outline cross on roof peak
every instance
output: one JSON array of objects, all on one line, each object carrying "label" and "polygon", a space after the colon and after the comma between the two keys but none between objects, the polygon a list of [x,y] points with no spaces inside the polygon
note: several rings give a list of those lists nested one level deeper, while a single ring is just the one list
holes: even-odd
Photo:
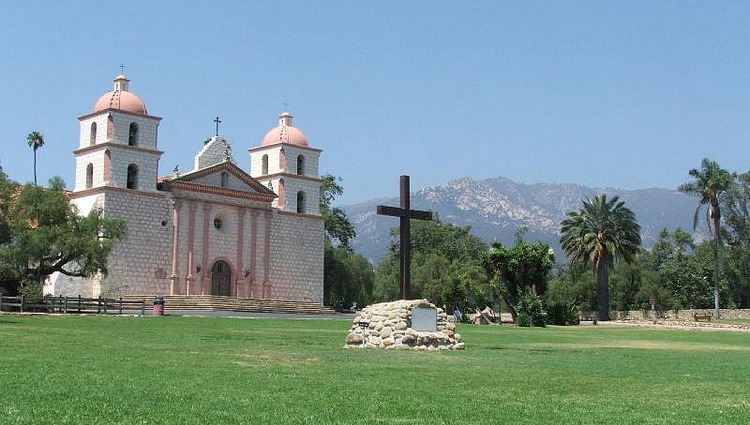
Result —
[{"label": "cross on roof peak", "polygon": [[219,124],[222,122],[218,116],[212,121],[216,124],[215,136],[218,136],[219,134]]}]

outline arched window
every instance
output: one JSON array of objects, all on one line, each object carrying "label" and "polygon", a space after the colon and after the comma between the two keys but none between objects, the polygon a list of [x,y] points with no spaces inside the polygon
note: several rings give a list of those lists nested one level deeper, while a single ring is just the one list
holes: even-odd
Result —
[{"label": "arched window", "polygon": [[89,143],[90,145],[94,145],[96,144],[97,130],[97,126],[96,122],[92,122],[90,130],[90,138]]},{"label": "arched window", "polygon": [[114,118],[111,113],[108,116],[106,131],[107,133],[106,137],[108,142],[112,140],[113,136],[114,126]]},{"label": "arched window", "polygon": [[297,193],[297,213],[305,213],[306,211],[305,200],[305,193],[301,191]]},{"label": "arched window", "polygon": [[298,155],[297,160],[297,175],[304,175],[305,173],[305,159],[303,155]]},{"label": "arched window", "polygon": [[104,184],[109,184],[111,176],[111,153],[108,149],[107,151],[106,149],[104,157],[103,174],[103,180]]},{"label": "arched window", "polygon": [[263,155],[262,160],[262,169],[261,174],[263,175],[267,175],[269,171],[268,169],[269,165],[269,159],[268,155]]},{"label": "arched window", "polygon": [[138,146],[138,127],[137,123],[133,122],[132,122],[129,127],[128,144],[130,146]]},{"label": "arched window", "polygon": [[130,164],[127,169],[127,180],[126,185],[127,189],[137,189],[138,185],[138,167],[134,164]]},{"label": "arched window", "polygon": [[92,188],[93,184],[93,164],[89,163],[86,168],[86,175],[85,188],[88,189]]},{"label": "arched window", "polygon": [[228,186],[229,174],[226,172],[222,172],[221,175],[220,187],[224,188]]}]

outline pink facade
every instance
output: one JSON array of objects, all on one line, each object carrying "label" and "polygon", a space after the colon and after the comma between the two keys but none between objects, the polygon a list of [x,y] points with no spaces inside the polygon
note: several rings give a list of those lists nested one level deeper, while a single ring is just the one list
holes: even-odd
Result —
[{"label": "pink facade", "polygon": [[[71,280],[63,276],[51,283],[48,292],[57,295],[114,296],[131,294],[146,295],[209,295],[323,302],[323,219],[315,208],[296,214],[296,194],[305,190],[313,200],[321,188],[317,170],[319,150],[308,147],[307,136],[291,125],[291,114],[283,113],[279,118],[279,126],[270,130],[257,147],[250,150],[251,172],[245,172],[234,162],[228,142],[218,135],[201,144],[193,171],[157,178],[158,163],[162,153],[157,146],[160,117],[148,115],[145,103],[129,89],[129,80],[121,75],[116,77],[114,89],[97,99],[92,112],[79,118],[81,132],[76,157],[76,186],[70,197],[84,215],[98,207],[106,216],[124,219],[128,229],[127,237],[117,244],[108,262],[109,274],[92,279]],[[291,172],[288,162],[299,157],[301,151],[307,156],[304,176]],[[261,172],[263,158],[270,157],[275,159]]]}]

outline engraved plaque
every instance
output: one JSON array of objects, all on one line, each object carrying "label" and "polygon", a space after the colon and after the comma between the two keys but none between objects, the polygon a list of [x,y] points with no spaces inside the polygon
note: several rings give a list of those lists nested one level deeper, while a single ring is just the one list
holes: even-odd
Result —
[{"label": "engraved plaque", "polygon": [[437,331],[437,310],[433,308],[414,308],[412,311],[412,328],[417,331],[433,332]]}]

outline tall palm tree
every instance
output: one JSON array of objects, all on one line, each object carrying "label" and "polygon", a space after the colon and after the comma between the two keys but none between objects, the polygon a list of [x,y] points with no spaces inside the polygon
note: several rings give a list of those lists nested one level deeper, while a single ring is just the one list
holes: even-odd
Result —
[{"label": "tall palm tree", "polygon": [[562,221],[560,242],[565,253],[569,258],[572,264],[581,263],[585,266],[593,264],[597,283],[597,319],[603,321],[609,320],[609,300],[608,277],[609,268],[613,266],[616,259],[632,262],[638,252],[641,243],[640,226],[637,222],[634,213],[616,196],[609,201],[605,193],[590,199],[583,200],[583,208],[568,213],[567,218]]},{"label": "tall palm tree", "polygon": [[719,250],[722,243],[721,239],[720,222],[721,218],[720,207],[720,197],[731,187],[733,176],[729,171],[723,169],[714,161],[704,157],[701,163],[701,169],[689,169],[689,175],[696,180],[680,185],[677,189],[682,192],[699,196],[699,203],[694,214],[693,229],[697,228],[700,211],[703,205],[707,205],[706,212],[706,223],[709,233],[713,235],[713,243],[714,269],[712,275],[714,294],[714,314],[717,319],[720,317],[719,282],[720,273]]},{"label": "tall palm tree", "polygon": [[35,131],[27,134],[27,140],[28,146],[32,148],[34,153],[34,181],[35,187],[37,184],[37,150],[43,146],[44,142],[43,136],[39,131]]}]

